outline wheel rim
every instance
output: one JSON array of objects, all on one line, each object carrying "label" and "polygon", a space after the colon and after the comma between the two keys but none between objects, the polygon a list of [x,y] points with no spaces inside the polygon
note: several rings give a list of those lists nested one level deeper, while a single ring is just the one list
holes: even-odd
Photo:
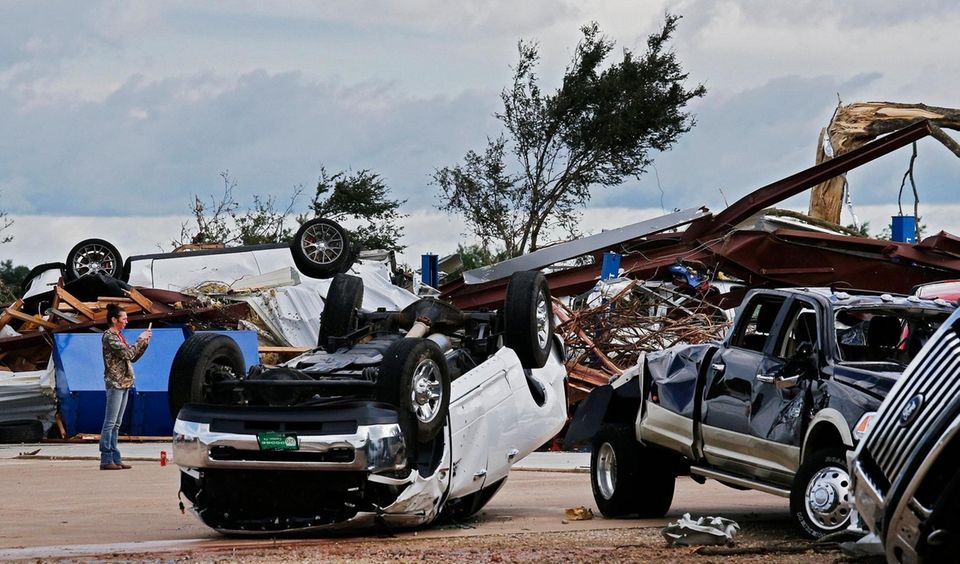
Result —
[{"label": "wheel rim", "polygon": [[539,349],[545,349],[549,336],[550,321],[546,297],[542,291],[538,293],[536,311],[536,332]]},{"label": "wheel rim", "polygon": [[414,370],[411,393],[411,405],[418,420],[423,423],[429,423],[436,418],[443,398],[443,390],[440,370],[437,364],[431,359],[425,359],[420,361]]},{"label": "wheel rim", "polygon": [[338,229],[331,225],[320,223],[307,228],[301,240],[301,248],[305,256],[314,263],[321,264],[330,264],[337,260],[342,254],[344,250],[344,240]]},{"label": "wheel rim", "polygon": [[81,248],[77,253],[73,261],[73,268],[78,277],[90,274],[102,273],[113,276],[117,269],[116,259],[113,252],[105,246],[97,244],[93,244]]},{"label": "wheel rim", "polygon": [[805,507],[808,518],[820,528],[827,531],[833,531],[846,526],[850,516],[850,507],[849,490],[850,480],[846,469],[836,466],[827,466],[817,471],[810,480],[807,486],[805,494]]},{"label": "wheel rim", "polygon": [[615,451],[610,443],[604,442],[600,447],[597,456],[597,466],[596,475],[597,485],[603,498],[608,500],[612,498],[615,492],[617,477],[617,464]]}]

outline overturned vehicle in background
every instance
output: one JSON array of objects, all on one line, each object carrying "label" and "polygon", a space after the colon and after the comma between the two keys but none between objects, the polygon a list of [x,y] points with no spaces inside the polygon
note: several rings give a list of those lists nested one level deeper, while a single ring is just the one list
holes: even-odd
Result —
[{"label": "overturned vehicle in background", "polygon": [[444,515],[458,520],[476,513],[503,485],[511,465],[551,439],[566,423],[565,374],[561,346],[553,334],[551,300],[544,277],[535,271],[513,275],[501,311],[465,312],[434,298],[423,298],[398,311],[359,312],[364,287],[358,278],[340,273],[334,277],[321,320],[318,348],[278,366],[255,366],[246,371],[238,347],[228,336],[198,333],[185,341],[174,359],[169,382],[171,413],[175,416],[173,452],[181,471],[181,492],[202,522],[221,532],[254,533],[377,525],[404,527],[425,525]]}]

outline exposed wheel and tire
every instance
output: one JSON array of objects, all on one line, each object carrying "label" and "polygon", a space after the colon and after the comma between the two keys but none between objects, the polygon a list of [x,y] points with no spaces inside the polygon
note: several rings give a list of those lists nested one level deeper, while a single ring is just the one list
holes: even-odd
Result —
[{"label": "exposed wheel and tire", "polygon": [[303,224],[296,233],[291,244],[291,251],[295,264],[302,273],[313,278],[329,278],[338,273],[343,273],[349,270],[356,258],[356,253],[348,232],[336,222],[323,218],[315,218]]},{"label": "exposed wheel and tire", "polygon": [[364,287],[361,278],[345,274],[339,273],[334,276],[329,288],[321,315],[318,339],[318,346],[327,348],[327,337],[341,337],[348,334],[357,329],[358,323],[358,312],[361,307]]},{"label": "exposed wheel and tire", "polygon": [[399,404],[400,423],[408,438],[423,444],[433,440],[442,429],[446,421],[450,398],[450,377],[445,357],[437,344],[427,339],[405,338],[394,343],[384,352],[379,374],[381,399]]},{"label": "exposed wheel and tire", "polygon": [[10,421],[0,422],[0,443],[8,444],[25,443],[32,443],[39,442],[43,437],[43,428],[41,422],[36,420],[14,420]]},{"label": "exposed wheel and tire", "polygon": [[519,358],[523,367],[530,369],[543,367],[550,353],[553,330],[553,319],[550,293],[545,277],[539,271],[525,271],[512,274],[507,287],[504,308],[504,344],[515,352]]},{"label": "exposed wheel and tire", "polygon": [[183,405],[189,403],[219,403],[230,399],[216,397],[211,388],[211,383],[239,377],[245,373],[243,356],[237,343],[230,337],[214,333],[197,333],[187,338],[179,348],[173,360],[168,381],[168,398],[171,417],[175,419]]},{"label": "exposed wheel and tire", "polygon": [[627,425],[608,424],[603,426],[593,439],[591,457],[591,482],[594,499],[601,513],[608,518],[636,514],[642,518],[652,518],[664,516],[671,505],[675,487],[675,477],[668,466],[664,466],[651,449],[645,449],[635,439],[633,429]]},{"label": "exposed wheel and tire", "polygon": [[118,250],[110,243],[102,239],[92,238],[80,242],[71,249],[66,260],[65,277],[67,281],[75,280],[85,275],[101,273],[114,278],[123,279],[122,259]]},{"label": "exposed wheel and tire", "polygon": [[790,497],[790,506],[792,515],[805,534],[812,538],[819,538],[827,534],[841,530],[848,526],[851,515],[850,510],[852,499],[849,491],[850,481],[846,463],[846,451],[842,448],[830,448],[815,452],[802,463],[795,477]]}]

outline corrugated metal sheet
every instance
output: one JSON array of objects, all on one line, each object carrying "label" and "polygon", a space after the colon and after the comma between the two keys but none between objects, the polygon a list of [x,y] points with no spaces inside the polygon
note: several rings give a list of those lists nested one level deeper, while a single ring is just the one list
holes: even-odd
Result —
[{"label": "corrugated metal sheet", "polygon": [[31,419],[40,420],[46,433],[55,423],[56,405],[56,396],[54,388],[54,363],[50,361],[46,370],[22,372],[0,372],[0,421],[26,420]]}]

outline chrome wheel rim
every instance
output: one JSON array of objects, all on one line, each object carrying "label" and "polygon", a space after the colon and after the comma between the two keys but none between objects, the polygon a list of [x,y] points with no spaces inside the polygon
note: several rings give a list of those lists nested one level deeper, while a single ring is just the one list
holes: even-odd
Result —
[{"label": "chrome wheel rim", "polygon": [[420,361],[414,370],[411,393],[411,405],[418,420],[422,423],[429,423],[437,417],[443,397],[443,391],[439,366],[431,359],[425,359]]},{"label": "chrome wheel rim", "polygon": [[117,262],[113,252],[105,246],[97,244],[93,244],[84,247],[79,250],[73,261],[73,269],[79,277],[84,275],[101,273],[113,276],[117,270]]},{"label": "chrome wheel rim", "polygon": [[306,228],[300,243],[301,248],[305,256],[314,263],[321,264],[330,264],[337,260],[344,252],[345,241],[338,229],[331,225],[323,223],[319,223]]},{"label": "chrome wheel rim", "polygon": [[542,291],[538,293],[536,311],[536,332],[539,349],[545,349],[549,338],[550,321],[547,300],[545,295]]},{"label": "chrome wheel rim", "polygon": [[617,477],[617,463],[615,451],[610,443],[604,442],[600,447],[597,454],[596,475],[597,485],[603,498],[608,500],[612,498],[615,492]]},{"label": "chrome wheel rim", "polygon": [[848,472],[844,468],[836,466],[827,466],[817,471],[812,477],[807,486],[805,494],[805,507],[808,518],[820,528],[826,531],[834,531],[846,526],[850,518],[851,501],[849,492],[850,480]]}]

